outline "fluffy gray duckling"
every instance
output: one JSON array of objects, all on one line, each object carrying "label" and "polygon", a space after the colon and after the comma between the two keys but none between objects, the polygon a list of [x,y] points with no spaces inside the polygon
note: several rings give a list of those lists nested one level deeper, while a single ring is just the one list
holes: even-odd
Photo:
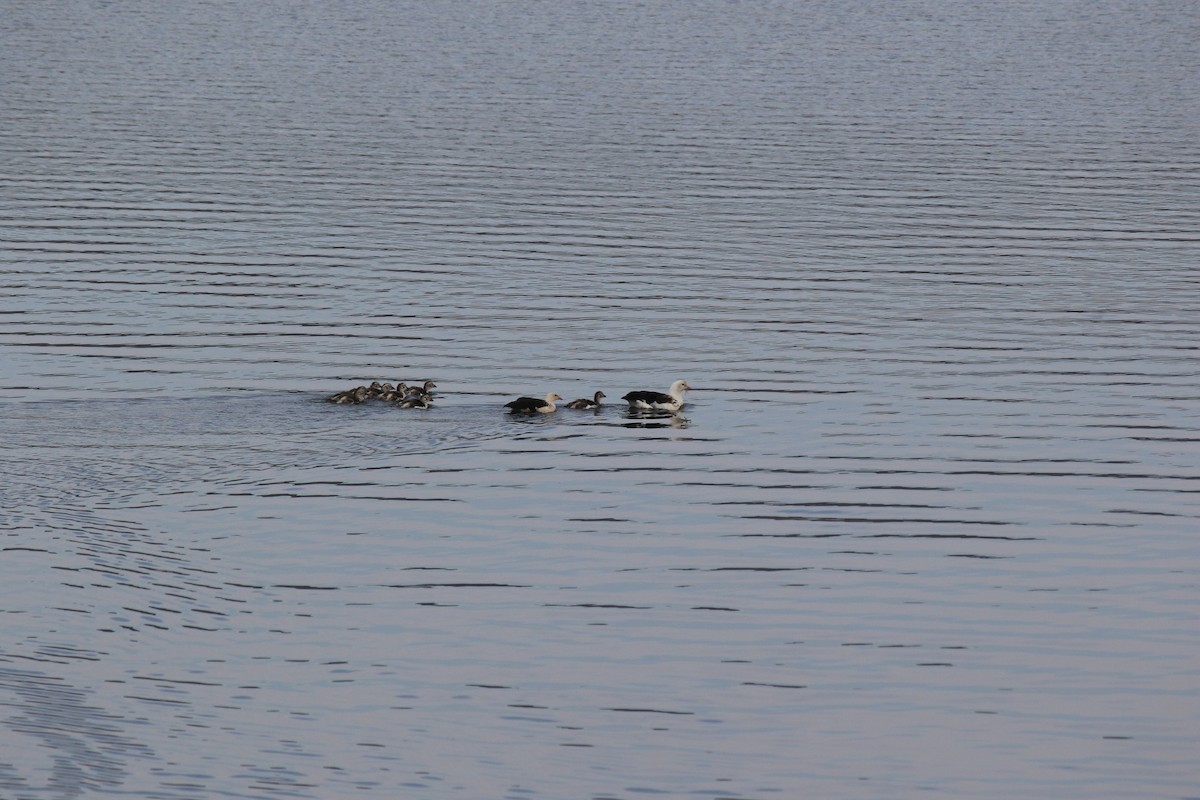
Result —
[{"label": "fluffy gray duckling", "polygon": [[408,396],[397,404],[399,408],[410,409],[426,409],[431,408],[432,402],[432,397],[428,394],[422,393]]},{"label": "fluffy gray duckling", "polygon": [[406,391],[411,394],[413,393],[432,394],[432,390],[438,386],[433,380],[425,380],[421,386],[412,386],[406,387]]},{"label": "fluffy gray duckling", "polygon": [[365,386],[360,386],[355,388],[334,394],[328,398],[328,402],[339,404],[356,404],[361,403],[370,397],[370,390]]}]

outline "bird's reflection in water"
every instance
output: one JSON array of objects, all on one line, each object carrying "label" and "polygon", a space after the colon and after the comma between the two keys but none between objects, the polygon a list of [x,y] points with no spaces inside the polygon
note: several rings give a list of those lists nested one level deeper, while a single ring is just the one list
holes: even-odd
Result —
[{"label": "bird's reflection in water", "polygon": [[623,423],[623,427],[630,428],[686,428],[690,423],[689,419],[676,413],[664,411],[656,411],[634,410],[626,411],[625,418],[628,422]]}]

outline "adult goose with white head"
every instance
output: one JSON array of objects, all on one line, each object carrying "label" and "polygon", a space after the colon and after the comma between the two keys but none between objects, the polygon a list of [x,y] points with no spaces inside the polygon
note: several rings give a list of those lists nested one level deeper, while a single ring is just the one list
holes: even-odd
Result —
[{"label": "adult goose with white head", "polygon": [[622,399],[626,400],[631,410],[647,410],[676,412],[684,405],[684,395],[691,387],[683,380],[676,380],[666,394],[654,391],[632,391],[624,395]]}]

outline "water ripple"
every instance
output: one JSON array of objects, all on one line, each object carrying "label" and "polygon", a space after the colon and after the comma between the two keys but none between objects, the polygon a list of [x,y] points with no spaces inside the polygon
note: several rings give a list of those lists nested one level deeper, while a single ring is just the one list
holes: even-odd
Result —
[{"label": "water ripple", "polygon": [[[8,637],[0,651],[0,791],[22,797],[121,792],[145,797],[544,796],[995,796],[1182,797],[1194,787],[1193,607],[1197,466],[1198,181],[1191,6],[1075,8],[1041,5],[769,4],[361,3],[331,5],[88,6],[14,2],[0,21],[0,163],[0,572]],[[696,386],[681,416],[631,415],[615,400],[598,411],[513,419],[502,408],[512,396],[662,389],[679,377]],[[433,376],[440,393],[428,412],[323,402],[350,384]]]}]

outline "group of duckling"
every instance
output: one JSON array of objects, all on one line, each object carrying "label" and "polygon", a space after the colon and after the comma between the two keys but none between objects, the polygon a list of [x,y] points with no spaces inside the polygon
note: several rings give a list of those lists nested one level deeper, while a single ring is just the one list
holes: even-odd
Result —
[{"label": "group of duckling", "polygon": [[[400,408],[429,409],[432,405],[432,391],[437,385],[433,380],[426,380],[421,386],[409,386],[402,381],[395,384],[376,382],[337,393],[327,398],[329,402],[337,404],[358,404],[370,401],[390,402]],[[691,387],[683,380],[676,380],[666,393],[648,390],[630,391],[621,398],[628,403],[630,411],[677,412],[684,404],[684,395]],[[557,410],[556,402],[564,399],[561,395],[551,392],[541,399],[532,397],[520,397],[504,405],[511,414],[548,414]],[[601,391],[596,391],[592,398],[580,398],[565,404],[566,408],[578,410],[595,410],[601,406],[601,400],[607,396]]]},{"label": "group of duckling", "polygon": [[399,382],[395,385],[385,382],[374,382],[369,385],[363,385],[337,393],[327,398],[329,402],[337,404],[358,404],[373,400],[393,403],[400,408],[427,409],[432,406],[432,391],[437,385],[433,380],[427,380],[420,386],[410,386],[403,382]]}]

